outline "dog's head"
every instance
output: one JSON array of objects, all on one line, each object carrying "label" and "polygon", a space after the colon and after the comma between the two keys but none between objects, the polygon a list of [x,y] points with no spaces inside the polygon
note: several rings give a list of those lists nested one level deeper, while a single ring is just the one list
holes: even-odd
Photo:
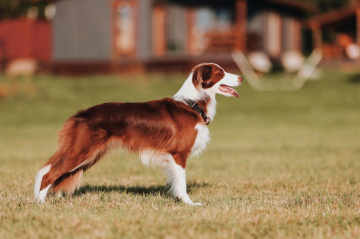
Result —
[{"label": "dog's head", "polygon": [[204,63],[196,66],[192,71],[193,73],[192,78],[192,82],[198,91],[204,91],[207,93],[217,94],[221,94],[227,96],[234,96],[238,97],[238,93],[232,87],[238,86],[242,83],[243,77],[239,76],[225,72],[221,67],[216,64],[212,63]]}]

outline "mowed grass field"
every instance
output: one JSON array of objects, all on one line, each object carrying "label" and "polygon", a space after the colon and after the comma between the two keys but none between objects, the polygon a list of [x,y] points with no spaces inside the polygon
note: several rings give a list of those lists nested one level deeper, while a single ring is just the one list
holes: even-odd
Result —
[{"label": "mowed grass field", "polygon": [[0,85],[6,90],[16,92],[0,100],[0,238],[360,238],[360,82],[352,75],[334,71],[323,71],[321,80],[307,82],[302,90],[294,92],[259,92],[252,90],[246,81],[238,89],[239,99],[218,96],[218,108],[216,118],[209,126],[212,138],[205,152],[197,158],[188,159],[186,170],[189,196],[193,201],[203,203],[200,207],[187,206],[167,195],[165,185],[166,177],[161,168],[143,166],[137,156],[119,151],[112,152],[85,174],[82,188],[71,197],[60,198],[50,195],[44,204],[38,204],[33,199],[33,186],[35,175],[57,148],[57,132],[65,121],[78,110],[100,103],[116,101],[139,102],[173,96],[186,79],[186,75],[116,76],[96,76],[77,78],[46,76],[36,76],[32,80],[10,79],[0,75]]}]

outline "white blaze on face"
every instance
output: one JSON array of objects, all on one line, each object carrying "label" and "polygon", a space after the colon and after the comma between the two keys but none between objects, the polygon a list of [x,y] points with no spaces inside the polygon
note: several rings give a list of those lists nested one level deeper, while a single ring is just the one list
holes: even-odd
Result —
[{"label": "white blaze on face", "polygon": [[242,77],[241,77],[237,75],[225,72],[225,74],[223,78],[210,89],[213,93],[217,94],[221,94],[227,96],[234,96],[238,97],[238,94],[236,90],[231,87],[235,87],[241,85],[242,81]]}]

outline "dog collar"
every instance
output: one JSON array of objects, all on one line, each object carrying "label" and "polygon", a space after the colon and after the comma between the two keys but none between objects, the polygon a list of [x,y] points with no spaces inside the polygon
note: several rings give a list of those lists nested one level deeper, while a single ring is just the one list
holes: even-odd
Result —
[{"label": "dog collar", "polygon": [[187,105],[198,113],[199,113],[202,118],[203,118],[207,126],[210,122],[210,117],[209,119],[201,108],[196,102],[189,99],[184,99],[184,101]]}]

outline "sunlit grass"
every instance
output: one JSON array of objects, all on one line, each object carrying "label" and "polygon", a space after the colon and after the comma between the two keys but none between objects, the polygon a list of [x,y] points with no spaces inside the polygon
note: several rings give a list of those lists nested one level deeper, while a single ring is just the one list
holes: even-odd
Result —
[{"label": "sunlit grass", "polygon": [[[360,238],[360,84],[350,75],[331,71],[323,73],[322,80],[307,82],[302,90],[295,92],[257,92],[251,89],[246,82],[238,90],[240,99],[220,97],[216,118],[209,126],[212,137],[207,149],[199,158],[189,159],[187,166],[187,177],[189,196],[195,202],[202,202],[202,207],[189,207],[168,196],[165,192],[165,176],[161,169],[143,166],[135,155],[113,152],[84,175],[83,187],[71,198],[48,197],[46,203],[39,205],[33,199],[33,181],[37,172],[56,149],[56,133],[66,119],[80,109],[100,103],[114,101],[144,101],[173,96],[185,79],[185,75],[160,75],[127,77],[111,76],[96,76],[77,79],[47,76],[35,76],[30,83],[33,94],[27,94],[25,89],[0,99],[0,238],[213,238]],[[4,76],[0,76],[0,82],[10,82]],[[19,79],[20,87],[24,86]]]}]

